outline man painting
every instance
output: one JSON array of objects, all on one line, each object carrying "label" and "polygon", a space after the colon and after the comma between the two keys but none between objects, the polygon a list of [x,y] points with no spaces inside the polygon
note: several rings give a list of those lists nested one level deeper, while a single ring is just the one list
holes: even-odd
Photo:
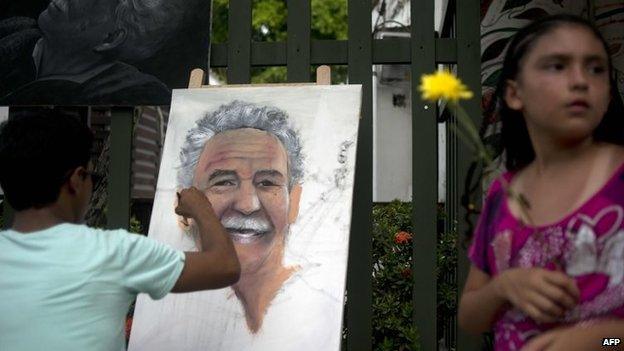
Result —
[{"label": "man painting", "polygon": [[0,46],[8,48],[9,55],[0,60],[18,69],[0,73],[2,80],[9,78],[21,85],[17,86],[7,84],[0,93],[0,103],[19,105],[39,103],[50,104],[118,104],[127,105],[168,103],[171,93],[169,88],[161,79],[141,71],[136,67],[161,51],[181,29],[186,27],[194,12],[209,14],[209,2],[194,0],[189,1],[143,0],[53,0],[39,16],[38,23],[39,35],[28,19],[10,18],[0,23],[7,31],[1,31]]},{"label": "man painting", "polygon": [[[181,153],[182,164],[178,176],[179,187],[184,187],[192,185],[203,191],[212,204],[217,215],[233,240],[241,265],[241,280],[232,288],[244,308],[247,324],[251,332],[256,333],[261,328],[263,319],[273,299],[283,284],[296,271],[298,267],[284,267],[283,262],[284,245],[290,226],[297,218],[303,172],[301,145],[297,132],[288,126],[286,113],[276,108],[235,101],[222,107],[198,121],[196,127],[189,131]],[[194,223],[187,223],[194,232]]]}]

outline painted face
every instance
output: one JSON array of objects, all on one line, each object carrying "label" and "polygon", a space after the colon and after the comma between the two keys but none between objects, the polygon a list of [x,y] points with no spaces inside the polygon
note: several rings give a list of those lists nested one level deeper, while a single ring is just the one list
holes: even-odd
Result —
[{"label": "painted face", "polygon": [[194,176],[194,186],[203,190],[213,206],[215,212],[232,237],[242,268],[243,274],[255,272],[273,258],[281,258],[285,237],[294,208],[299,205],[297,200],[293,202],[288,187],[288,171],[287,154],[281,142],[273,135],[260,130],[246,128],[223,132],[216,135],[207,142],[201,155]]},{"label": "painted face", "polygon": [[529,132],[533,135],[540,134],[563,140],[581,140],[589,137],[600,122],[607,109],[610,98],[607,54],[600,41],[586,28],[576,25],[562,25],[539,38],[533,47],[522,60],[516,81],[510,82],[506,94],[506,100],[509,107],[523,112]]},{"label": "painted face", "polygon": [[38,21],[39,25],[44,37],[55,45],[66,47],[86,48],[91,49],[106,39],[109,34],[114,31],[115,26],[114,13],[118,1],[110,0],[52,0],[46,10],[40,14]]}]

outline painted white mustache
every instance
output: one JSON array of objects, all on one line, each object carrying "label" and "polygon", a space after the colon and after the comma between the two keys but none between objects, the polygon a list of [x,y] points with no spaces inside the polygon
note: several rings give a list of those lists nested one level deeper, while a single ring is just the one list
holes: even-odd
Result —
[{"label": "painted white mustache", "polygon": [[273,229],[272,225],[268,220],[260,218],[252,217],[231,217],[222,218],[221,222],[224,227],[229,231],[238,232],[249,232],[264,233],[269,231]]}]

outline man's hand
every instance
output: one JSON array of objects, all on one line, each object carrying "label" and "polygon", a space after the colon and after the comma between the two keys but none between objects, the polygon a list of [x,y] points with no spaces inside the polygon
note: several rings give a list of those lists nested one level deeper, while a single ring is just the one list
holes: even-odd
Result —
[{"label": "man's hand", "polygon": [[580,293],[573,279],[563,273],[537,268],[517,268],[504,271],[498,277],[498,289],[500,294],[513,305],[539,323],[549,323],[554,322],[565,314],[566,310],[573,308],[579,299]]},{"label": "man's hand", "polygon": [[175,209],[175,213],[179,215],[184,217],[197,218],[201,213],[207,209],[212,209],[212,205],[205,195],[195,187],[191,187],[182,190],[177,193],[178,199],[178,203]]}]

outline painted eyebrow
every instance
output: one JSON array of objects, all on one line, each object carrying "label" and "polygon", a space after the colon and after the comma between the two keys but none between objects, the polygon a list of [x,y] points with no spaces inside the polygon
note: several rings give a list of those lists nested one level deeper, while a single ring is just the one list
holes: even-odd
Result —
[{"label": "painted eyebrow", "polygon": [[215,178],[223,176],[230,176],[234,177],[238,179],[238,176],[236,172],[232,170],[224,170],[218,169],[216,170],[210,174],[208,181],[210,181],[214,179]]},{"label": "painted eyebrow", "polygon": [[280,172],[276,170],[272,169],[263,169],[265,170],[260,170],[255,173],[255,176],[263,176],[276,177],[285,178],[284,175]]}]

